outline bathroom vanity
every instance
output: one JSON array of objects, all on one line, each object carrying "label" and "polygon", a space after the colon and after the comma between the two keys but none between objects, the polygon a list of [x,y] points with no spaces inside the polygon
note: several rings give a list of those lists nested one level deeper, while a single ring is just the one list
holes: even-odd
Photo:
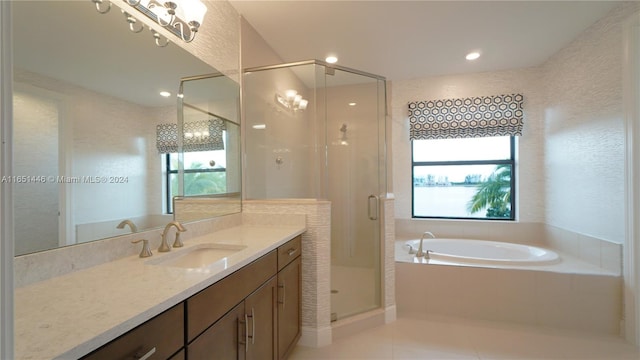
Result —
[{"label": "bathroom vanity", "polygon": [[[298,226],[255,226],[241,225],[189,240],[182,249],[175,249],[168,253],[157,253],[147,260],[133,256],[16,289],[16,358],[143,359],[286,359],[300,336],[301,316],[301,235],[305,228]],[[173,258],[212,244],[238,250],[206,267],[177,266]]]}]

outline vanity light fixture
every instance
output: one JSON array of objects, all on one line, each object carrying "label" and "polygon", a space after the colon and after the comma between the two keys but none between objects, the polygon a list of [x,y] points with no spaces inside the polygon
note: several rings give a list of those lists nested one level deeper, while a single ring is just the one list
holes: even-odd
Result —
[{"label": "vanity light fixture", "polygon": [[354,102],[351,102],[347,104],[352,107],[357,105],[358,104]]},{"label": "vanity light fixture", "polygon": [[158,94],[163,97],[167,97],[171,96],[171,93],[167,91],[162,91]]},{"label": "vanity light fixture", "polygon": [[472,52],[468,54],[467,54],[465,58],[470,61],[472,61],[478,59],[480,57],[480,53],[478,52]]},{"label": "vanity light fixture", "polygon": [[[146,16],[153,20],[184,41],[189,42],[193,41],[202,23],[207,10],[206,5],[199,0],[122,0]],[[131,31],[137,33],[142,31],[143,25],[138,23],[137,19],[127,12],[122,10]],[[111,8],[111,3],[107,0],[91,0],[95,5],[97,11],[102,14],[108,13]],[[168,39],[162,40],[159,33],[151,29],[156,45],[163,47],[167,45],[169,41]]]},{"label": "vanity light fixture", "polygon": [[284,96],[280,95],[281,94],[276,93],[275,98],[276,98],[276,102],[285,108],[294,112],[301,110],[305,110],[308,105],[308,100],[304,99],[300,94],[298,94],[296,90],[286,90]]},{"label": "vanity light fixture", "polygon": [[255,124],[257,125],[253,125],[252,128],[255,129],[259,130],[264,129],[266,128],[266,124]]}]

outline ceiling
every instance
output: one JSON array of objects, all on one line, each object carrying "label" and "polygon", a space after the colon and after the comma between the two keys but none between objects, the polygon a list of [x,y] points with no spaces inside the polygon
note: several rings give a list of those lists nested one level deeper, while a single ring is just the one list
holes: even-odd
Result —
[{"label": "ceiling", "polygon": [[[397,80],[449,74],[490,71],[537,66],[568,44],[587,28],[612,9],[619,2],[613,1],[313,1],[299,0],[295,1],[230,1],[239,13],[258,31],[284,62],[317,59],[323,60],[327,55],[334,54],[339,58],[338,64]],[[472,63],[464,58],[470,51],[478,51],[483,55]]]}]

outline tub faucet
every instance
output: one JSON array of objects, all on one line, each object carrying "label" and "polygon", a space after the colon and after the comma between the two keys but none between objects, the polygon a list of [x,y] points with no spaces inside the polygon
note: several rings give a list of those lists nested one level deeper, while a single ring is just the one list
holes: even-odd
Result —
[{"label": "tub faucet", "polygon": [[430,250],[424,251],[423,250],[423,241],[425,237],[425,235],[427,235],[431,236],[431,238],[435,239],[435,238],[434,234],[428,231],[426,232],[424,232],[420,240],[420,242],[418,250],[416,254],[416,257],[425,257],[425,259],[428,259]]},{"label": "tub faucet", "polygon": [[135,224],[130,220],[126,219],[119,223],[117,226],[118,229],[124,229],[125,225],[128,225],[130,228],[132,233],[134,233],[138,232],[138,230]]},{"label": "tub faucet", "polygon": [[187,230],[177,221],[172,221],[167,224],[164,229],[162,235],[161,240],[161,244],[158,250],[160,252],[167,252],[171,250],[168,243],[167,236],[168,231],[171,227],[175,227],[177,231],[176,230],[176,235],[175,240],[173,246],[175,248],[185,246],[180,239],[180,233]]}]

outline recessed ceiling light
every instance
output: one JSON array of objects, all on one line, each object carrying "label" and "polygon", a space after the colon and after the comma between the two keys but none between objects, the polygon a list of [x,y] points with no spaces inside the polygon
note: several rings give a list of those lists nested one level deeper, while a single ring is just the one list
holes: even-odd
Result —
[{"label": "recessed ceiling light", "polygon": [[478,52],[472,52],[466,55],[466,57],[467,60],[475,60],[479,58],[480,57],[480,53]]},{"label": "recessed ceiling light", "polygon": [[158,94],[160,94],[160,96],[167,97],[171,96],[171,93],[167,91],[162,91]]},{"label": "recessed ceiling light", "polygon": [[350,106],[355,106],[358,104],[354,102],[351,102],[347,104]]},{"label": "recessed ceiling light", "polygon": [[338,60],[336,56],[329,56],[327,57],[326,57],[325,61],[328,63],[336,63]]}]

